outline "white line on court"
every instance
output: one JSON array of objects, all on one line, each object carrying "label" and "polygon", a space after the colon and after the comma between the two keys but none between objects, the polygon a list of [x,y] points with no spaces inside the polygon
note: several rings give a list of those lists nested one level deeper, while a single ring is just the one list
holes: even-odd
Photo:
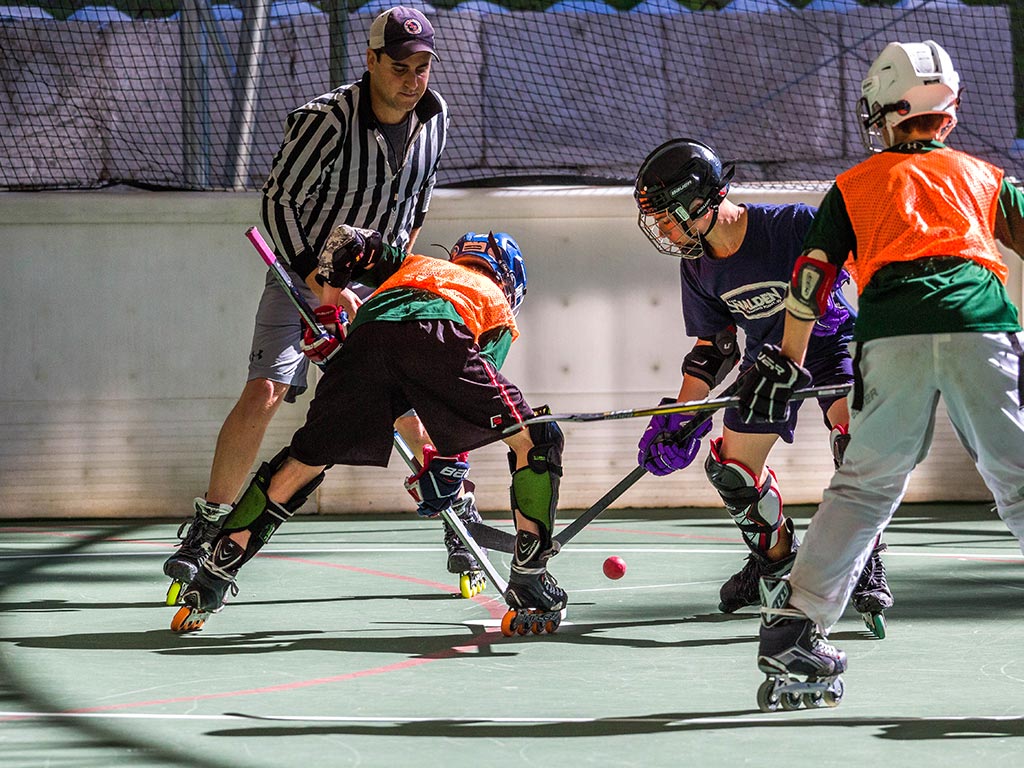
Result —
[{"label": "white line on court", "polygon": [[[203,715],[152,713],[100,712],[0,712],[0,721],[22,721],[28,719],[89,719],[187,721],[264,721],[322,723],[358,723],[403,724],[426,723],[463,723],[469,726],[492,724],[539,724],[636,723],[664,724],[669,726],[767,723],[781,727],[788,722],[778,714],[760,714],[746,716],[693,718],[649,717],[497,717],[476,716],[470,717],[427,717],[283,715],[250,715],[231,713]],[[881,715],[873,717],[856,717],[866,726],[902,723],[935,722],[1014,722],[1024,720],[1024,716],[1016,715],[988,716],[934,716],[914,717]],[[806,726],[810,721],[806,718],[789,721],[793,726]],[[839,718],[831,716],[822,722],[836,724]]]},{"label": "white line on court", "polygon": [[[620,553],[699,555],[747,554],[749,550],[733,548],[700,548],[675,545],[646,546],[592,545],[574,545],[559,553],[605,555],[610,551]],[[391,553],[435,553],[444,550],[441,546],[410,547],[366,546],[354,546],[275,549],[262,553],[268,556],[307,556],[320,554]],[[929,552],[902,550],[890,546],[886,552],[885,557],[907,557],[974,560],[1024,561],[1024,555],[1019,552],[1010,553],[988,552]],[[97,552],[14,554],[0,554],[0,560],[35,559],[109,558],[112,551]],[[167,550],[116,551],[118,557],[165,557],[172,547],[168,546]]]}]

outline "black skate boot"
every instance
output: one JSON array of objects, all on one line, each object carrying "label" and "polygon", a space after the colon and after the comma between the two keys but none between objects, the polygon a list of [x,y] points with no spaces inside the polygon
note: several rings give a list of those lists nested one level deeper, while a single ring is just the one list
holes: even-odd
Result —
[{"label": "black skate boot", "polygon": [[508,587],[505,595],[509,610],[502,619],[501,628],[503,636],[524,635],[528,633],[539,634],[543,632],[554,633],[562,621],[564,609],[567,603],[567,594],[547,571],[546,562],[553,554],[553,549],[542,552],[540,538],[525,531],[518,531]]},{"label": "black skate boot", "polygon": [[887,583],[885,567],[880,555],[888,546],[881,542],[873,550],[852,593],[851,600],[855,608],[861,615],[867,628],[879,639],[884,639],[886,635],[886,628],[884,612],[894,604],[894,599]]},{"label": "black skate boot", "polygon": [[[444,521],[444,544],[448,553],[447,568],[449,573],[460,574],[459,586],[461,595],[468,599],[483,591],[486,585],[486,578],[477,559],[448,524]],[[475,504],[475,498],[472,493],[467,493],[452,505],[452,510],[463,523],[483,522]]]},{"label": "black skate boot", "polygon": [[226,602],[226,595],[230,591],[232,595],[237,595],[238,591],[235,580],[239,568],[236,564],[240,562],[245,552],[243,548],[227,536],[223,536],[219,541],[211,556],[204,563],[196,575],[181,594],[182,607],[178,610],[172,620],[170,627],[173,632],[187,632],[201,630],[208,616],[221,610]]},{"label": "black skate boot", "polygon": [[201,497],[194,500],[195,513],[193,518],[182,523],[177,532],[177,537],[182,541],[175,553],[166,560],[163,566],[164,573],[172,579],[166,595],[166,605],[175,605],[178,601],[181,589],[193,580],[211,552],[213,542],[219,533],[221,522],[232,509],[230,505],[209,503]]},{"label": "black skate boot", "polygon": [[846,654],[825,642],[823,635],[803,613],[789,605],[790,586],[787,580],[768,577],[761,580],[761,616],[760,638],[757,663],[759,670],[767,675],[757,692],[757,702],[760,710],[766,712],[779,709],[796,710],[802,705],[809,707],[836,707],[843,697],[844,685],[840,676],[847,668]]},{"label": "black skate boot", "polygon": [[791,535],[791,554],[779,561],[769,561],[762,552],[751,551],[743,568],[727,580],[720,589],[720,602],[718,607],[721,612],[729,614],[745,607],[759,604],[759,581],[762,576],[779,577],[787,575],[792,568],[799,545],[799,541],[793,530],[793,522],[787,518],[785,524]]}]

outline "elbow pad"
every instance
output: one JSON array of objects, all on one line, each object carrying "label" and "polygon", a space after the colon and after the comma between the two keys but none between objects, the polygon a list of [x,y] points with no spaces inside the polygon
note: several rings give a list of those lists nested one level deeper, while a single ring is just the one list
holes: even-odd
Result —
[{"label": "elbow pad", "polygon": [[803,254],[796,261],[792,275],[790,287],[785,303],[786,310],[797,319],[808,321],[815,320],[825,314],[828,308],[829,297],[835,285],[838,275],[838,267],[830,262],[817,260]]},{"label": "elbow pad", "polygon": [[711,337],[700,337],[700,341],[710,341],[710,344],[696,345],[683,359],[682,374],[693,376],[705,383],[712,389],[721,384],[740,359],[735,328],[731,327]]}]

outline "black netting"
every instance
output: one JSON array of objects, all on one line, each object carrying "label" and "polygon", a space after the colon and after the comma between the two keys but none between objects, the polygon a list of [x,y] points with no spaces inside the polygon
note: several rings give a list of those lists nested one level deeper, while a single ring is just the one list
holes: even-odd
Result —
[{"label": "black netting", "polygon": [[[430,82],[451,104],[452,128],[438,184],[574,181],[629,183],[647,151],[671,136],[687,135],[706,141],[737,162],[744,183],[828,179],[865,156],[855,110],[861,77],[886,42],[936,39],[949,51],[965,85],[961,122],[949,143],[1005,167],[1011,175],[1024,176],[1024,142],[1017,144],[1022,87],[1014,81],[1024,43],[1024,13],[1014,4],[970,5],[951,0],[904,0],[893,7],[861,6],[853,0],[814,0],[801,9],[782,0],[735,0],[725,7],[694,10],[673,0],[623,0],[621,11],[594,0],[567,0],[544,10],[512,10],[482,0],[470,0],[450,9],[426,9],[435,26],[440,56]],[[259,189],[279,144],[286,112],[339,84],[351,82],[363,74],[368,25],[386,5],[376,1],[351,12],[344,1],[274,3],[262,44],[248,45],[255,0],[238,7],[195,0],[161,3],[130,0],[106,11],[56,4],[0,7],[0,134],[3,145],[0,189],[89,188],[115,183],[186,189]]]}]

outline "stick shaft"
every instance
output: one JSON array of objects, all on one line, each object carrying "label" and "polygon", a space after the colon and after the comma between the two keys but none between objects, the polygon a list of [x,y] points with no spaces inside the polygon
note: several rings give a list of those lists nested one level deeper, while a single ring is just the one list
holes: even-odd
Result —
[{"label": "stick shaft", "polygon": [[245,234],[275,276],[275,278],[290,298],[302,318],[318,335],[322,336],[328,334],[321,324],[317,319],[313,310],[296,287],[293,281],[259,231],[257,227],[249,227]]}]

